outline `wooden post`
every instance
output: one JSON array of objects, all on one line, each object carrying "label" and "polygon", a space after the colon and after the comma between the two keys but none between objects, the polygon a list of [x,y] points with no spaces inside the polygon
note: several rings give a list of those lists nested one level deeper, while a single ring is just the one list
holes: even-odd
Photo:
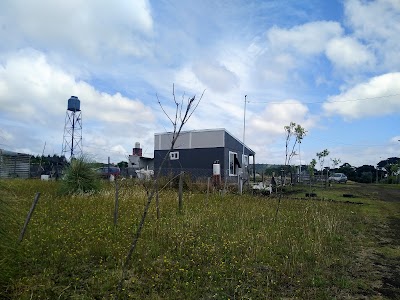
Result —
[{"label": "wooden post", "polygon": [[207,201],[208,203],[209,195],[210,181],[210,177],[208,177],[207,180]]},{"label": "wooden post", "polygon": [[119,180],[115,179],[115,200],[114,217],[114,226],[116,226],[117,225],[118,213],[119,200],[118,197],[118,181]]},{"label": "wooden post", "polygon": [[34,211],[40,196],[40,194],[38,191],[35,196],[34,200],[31,207],[26,219],[22,230],[19,237],[19,242],[21,242],[22,241],[26,230],[29,222]]},{"label": "wooden post", "polygon": [[224,181],[224,185],[223,196],[226,192],[227,182],[229,171],[230,170],[226,170],[225,175]]},{"label": "wooden post", "polygon": [[182,197],[183,199],[183,176],[184,172],[182,171],[181,171],[179,179],[179,197],[178,195],[179,212],[182,212],[183,201]]},{"label": "wooden post", "polygon": [[157,179],[155,184],[156,192],[156,207],[157,221],[160,217],[159,202],[159,194],[158,185],[158,181]]}]

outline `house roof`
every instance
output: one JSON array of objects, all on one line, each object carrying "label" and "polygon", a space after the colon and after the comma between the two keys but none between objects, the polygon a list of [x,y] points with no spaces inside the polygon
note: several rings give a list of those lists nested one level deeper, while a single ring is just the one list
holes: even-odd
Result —
[{"label": "house roof", "polygon": [[[247,151],[254,154],[255,152],[252,150],[241,141],[229,132],[224,128],[218,128],[216,129],[208,129],[198,130],[182,131],[175,144],[174,149],[186,149],[203,148],[207,148],[226,147],[225,135],[226,133],[246,148]],[[173,132],[165,132],[163,133],[155,133],[154,150],[169,150],[171,145],[172,137]]]},{"label": "house roof", "polygon": [[32,155],[23,153],[15,152],[3,149],[0,148],[0,155],[13,156],[29,156],[29,157]]}]

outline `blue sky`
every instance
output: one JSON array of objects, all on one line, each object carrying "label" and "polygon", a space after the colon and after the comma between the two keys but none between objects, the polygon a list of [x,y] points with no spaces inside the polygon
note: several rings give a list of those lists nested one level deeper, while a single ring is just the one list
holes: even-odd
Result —
[{"label": "blue sky", "polygon": [[296,155],[292,163],[307,163],[325,148],[330,151],[329,159],[338,158],[355,166],[378,163],[381,159],[400,155],[400,43],[400,2],[396,0],[302,1],[185,1],[167,0],[151,1],[139,0],[99,1],[8,0],[0,2],[0,133],[0,148],[40,155],[46,142],[45,154],[61,154],[67,99],[74,94],[81,100],[83,120],[83,151],[98,161],[106,162],[109,155],[114,162],[125,160],[137,141],[141,143],[146,156],[152,156],[154,133],[170,131],[171,126],[157,103],[156,93],[167,110],[172,109],[172,83],[176,88],[176,95],[199,95],[205,90],[203,100],[185,129],[225,128],[240,139],[243,135],[244,94],[247,96],[245,143],[256,151],[256,162],[283,164],[285,155],[285,137],[283,127],[293,121],[303,126],[308,132],[301,145],[300,157]]}]

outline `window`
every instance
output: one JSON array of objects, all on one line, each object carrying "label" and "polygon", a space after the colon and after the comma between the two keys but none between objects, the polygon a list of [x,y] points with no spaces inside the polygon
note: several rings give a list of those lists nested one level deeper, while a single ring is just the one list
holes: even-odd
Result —
[{"label": "window", "polygon": [[235,176],[237,175],[238,167],[240,168],[241,167],[237,157],[237,153],[233,152],[229,152],[229,176]]},{"label": "window", "polygon": [[179,152],[177,151],[175,152],[170,152],[169,156],[170,158],[170,160],[178,160],[179,158]]}]

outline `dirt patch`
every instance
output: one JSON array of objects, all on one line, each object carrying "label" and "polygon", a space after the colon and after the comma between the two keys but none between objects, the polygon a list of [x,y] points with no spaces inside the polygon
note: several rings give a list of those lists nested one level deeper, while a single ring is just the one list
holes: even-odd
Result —
[{"label": "dirt patch", "polygon": [[[389,218],[388,227],[387,229],[380,232],[385,232],[385,234],[377,236],[379,246],[378,250],[386,250],[375,256],[374,263],[382,278],[382,282],[381,286],[375,289],[388,299],[400,299],[400,255],[398,255],[400,246],[400,218],[393,217]],[[390,250],[394,252],[394,254],[390,254]]]},{"label": "dirt patch", "polygon": [[387,185],[371,184],[355,184],[353,185],[349,185],[349,187],[353,193],[360,196],[364,196],[368,197],[372,199],[391,202],[400,202],[400,185],[395,185],[388,187]]},{"label": "dirt patch", "polygon": [[372,184],[348,184],[344,191],[358,196],[357,197],[388,202],[391,202],[390,206],[382,207],[384,211],[382,219],[367,218],[365,221],[369,228],[367,237],[362,237],[363,240],[368,241],[356,255],[351,274],[358,283],[357,294],[353,295],[354,299],[400,299],[400,186],[395,186],[391,187]]}]

